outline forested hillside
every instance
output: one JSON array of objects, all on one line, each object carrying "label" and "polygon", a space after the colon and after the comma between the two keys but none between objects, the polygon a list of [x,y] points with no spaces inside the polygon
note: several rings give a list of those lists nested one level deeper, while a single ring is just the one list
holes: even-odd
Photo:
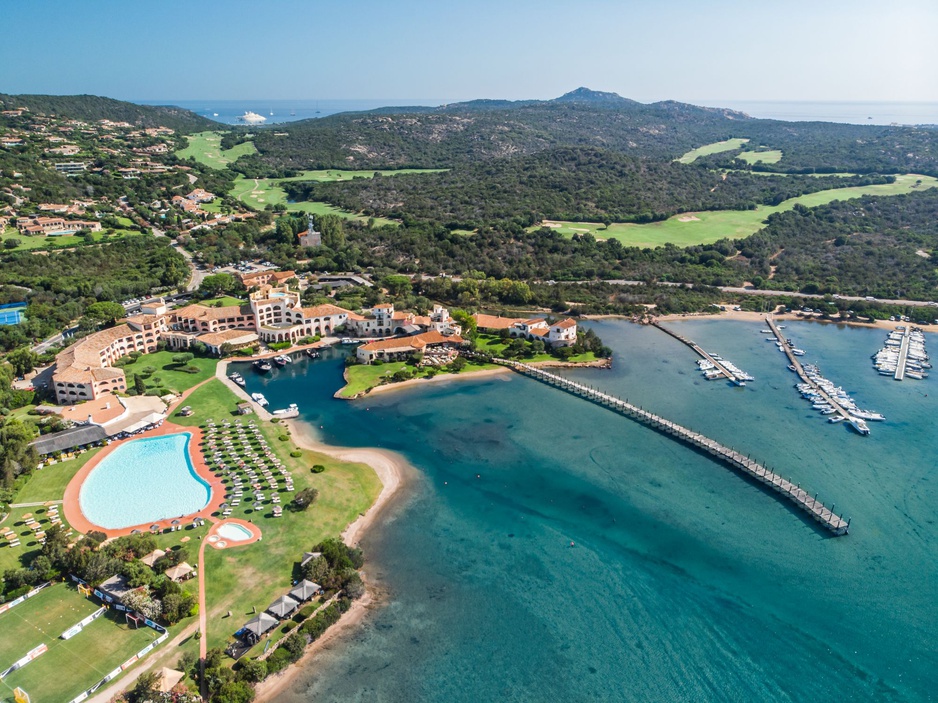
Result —
[{"label": "forested hillside", "polygon": [[446,224],[452,228],[473,229],[480,226],[511,222],[527,227],[543,219],[620,222],[652,222],[682,212],[722,209],[750,209],[759,204],[777,204],[791,197],[821,190],[887,181],[886,177],[836,178],[785,176],[769,177],[734,171],[727,174],[677,162],[642,159],[593,148],[560,148],[528,156],[460,167],[447,172],[372,178],[333,183],[289,182],[284,185],[291,199],[325,201],[354,212],[390,217],[422,219]]},{"label": "forested hillside", "polygon": [[[233,167],[249,176],[279,175],[304,169],[336,168],[379,169],[410,167],[445,167],[528,154],[563,146],[592,146],[637,156],[672,159],[698,146],[735,137],[751,139],[748,148],[763,146],[784,151],[781,162],[757,168],[786,172],[924,173],[938,176],[938,129],[798,122],[753,119],[738,112],[668,101],[645,105],[610,94],[579,89],[553,101],[476,101],[428,109],[385,109],[364,113],[351,113],[249,131],[260,154],[240,159]],[[242,130],[240,139],[247,139],[248,130]]]},{"label": "forested hillside", "polygon": [[117,122],[125,121],[140,127],[154,127],[163,126],[176,130],[182,134],[215,128],[219,125],[188,110],[171,106],[146,106],[99,96],[85,95],[63,96],[41,95],[9,95],[0,93],[0,109],[7,110],[24,107],[35,113],[60,116],[90,122],[106,119]]},{"label": "forested hillside", "polygon": [[769,216],[767,227],[738,243],[741,254],[738,263],[744,265],[760,287],[857,295],[873,294],[879,297],[922,299],[935,299],[938,294],[938,273],[934,258],[938,251],[938,189],[933,188],[919,193],[881,198],[865,197],[860,200],[838,201],[814,209],[797,206],[794,210]]}]

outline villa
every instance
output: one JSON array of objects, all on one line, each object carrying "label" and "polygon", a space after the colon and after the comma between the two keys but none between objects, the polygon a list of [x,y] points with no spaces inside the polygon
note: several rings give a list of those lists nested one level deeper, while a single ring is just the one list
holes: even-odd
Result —
[{"label": "villa", "polygon": [[408,337],[400,337],[375,341],[359,346],[356,351],[356,359],[363,364],[369,364],[376,360],[389,361],[405,359],[415,353],[424,353],[431,350],[446,349],[455,349],[465,344],[465,340],[460,335],[444,335],[436,330]]},{"label": "villa", "polygon": [[480,331],[490,332],[499,332],[506,329],[510,337],[532,340],[540,340],[552,347],[572,346],[577,340],[577,323],[571,317],[552,323],[543,318],[509,318],[476,313],[473,317]]},{"label": "villa", "polygon": [[18,218],[16,224],[17,228],[22,234],[35,235],[53,235],[76,232],[80,230],[101,231],[101,222],[92,221],[68,220],[58,217],[35,216]]},{"label": "villa", "polygon": [[451,319],[448,309],[436,304],[430,316],[418,316],[410,312],[396,311],[392,304],[379,304],[365,311],[363,315],[350,317],[349,326],[359,337],[381,337],[399,334],[412,334],[422,331],[436,331],[446,335],[461,335],[461,327]]}]

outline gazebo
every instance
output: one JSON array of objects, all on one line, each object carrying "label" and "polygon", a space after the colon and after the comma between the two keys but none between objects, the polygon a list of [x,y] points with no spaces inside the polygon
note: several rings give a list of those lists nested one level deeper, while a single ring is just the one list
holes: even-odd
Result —
[{"label": "gazebo", "polygon": [[285,619],[299,607],[298,601],[288,595],[283,595],[277,599],[267,608],[267,612],[270,613],[280,619]]},{"label": "gazebo", "polygon": [[277,626],[279,620],[265,612],[258,615],[247,623],[243,627],[244,637],[248,643],[253,645],[259,641],[263,635]]},{"label": "gazebo", "polygon": [[315,583],[308,580],[302,580],[289,593],[290,597],[300,602],[304,602],[310,599],[322,591],[322,587]]},{"label": "gazebo", "polygon": [[159,685],[158,687],[160,692],[170,692],[185,676],[184,672],[164,667],[160,670]]},{"label": "gazebo", "polygon": [[174,582],[178,582],[186,580],[192,577],[195,573],[196,569],[186,562],[181,562],[181,563],[168,569],[164,572],[167,578]]}]

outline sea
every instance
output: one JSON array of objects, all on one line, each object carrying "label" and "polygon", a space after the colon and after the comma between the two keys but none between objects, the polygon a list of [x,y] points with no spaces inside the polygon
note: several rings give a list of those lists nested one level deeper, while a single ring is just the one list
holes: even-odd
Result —
[{"label": "sea", "polygon": [[[692,101],[696,104],[739,110],[758,118],[792,121],[819,121],[845,123],[886,125],[893,124],[907,125],[938,124],[938,102],[883,102],[751,101],[729,100]],[[139,104],[158,105],[174,105],[191,110],[202,116],[229,125],[244,124],[237,119],[249,110],[266,117],[266,124],[276,124],[306,119],[323,117],[344,112],[359,112],[390,106],[437,106],[456,101],[439,99],[333,100],[304,99],[288,100],[212,100],[208,99],[186,100],[136,100]]]},{"label": "sea", "polygon": [[793,388],[796,378],[756,322],[692,319],[667,324],[757,377],[743,388],[701,378],[693,352],[661,331],[616,319],[588,323],[614,351],[613,368],[562,371],[746,452],[806,488],[851,521],[850,535],[835,538],[772,494],[713,460],[630,420],[530,379],[509,373],[412,387],[351,402],[331,398],[341,385],[344,351],[335,348],[316,360],[303,359],[266,377],[247,373],[247,391],[263,391],[274,408],[295,402],[324,441],[337,445],[383,447],[403,454],[416,470],[404,491],[363,540],[367,572],[383,601],[363,622],[316,656],[279,701],[469,701],[932,701],[938,694],[938,445],[934,421],[938,396],[935,378],[898,383],[875,373],[869,357],[883,345],[884,331],[793,321],[785,332],[829,378],[852,394],[860,407],[885,413],[868,438],[827,422]]}]

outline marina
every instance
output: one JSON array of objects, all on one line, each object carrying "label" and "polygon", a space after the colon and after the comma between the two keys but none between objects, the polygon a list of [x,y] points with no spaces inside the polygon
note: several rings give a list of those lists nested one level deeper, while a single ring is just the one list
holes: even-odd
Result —
[{"label": "marina", "polygon": [[931,368],[928,355],[925,349],[925,336],[920,328],[908,326],[900,326],[888,334],[884,347],[872,356],[874,367],[880,375],[891,376],[898,381],[902,381],[906,378],[921,380],[928,376],[926,370]]},{"label": "marina", "polygon": [[798,375],[802,382],[795,385],[804,398],[812,402],[812,407],[828,417],[828,423],[845,422],[861,435],[868,436],[871,432],[865,420],[883,421],[885,417],[879,413],[861,410],[844,390],[822,376],[817,365],[802,365],[796,353],[796,349],[790,341],[785,339],[779,326],[770,318],[765,319],[776,339],[779,350],[786,354],[790,362],[788,368]]},{"label": "marina", "polygon": [[734,385],[745,386],[747,382],[754,381],[754,377],[741,370],[732,363],[724,359],[720,355],[706,351],[694,342],[653,321],[653,326],[671,336],[689,347],[702,358],[696,363],[701,372],[707,380],[716,380],[724,378]]},{"label": "marina", "polygon": [[[834,506],[829,507],[796,484],[771,471],[766,467],[746,456],[707,437],[613,396],[530,365],[506,359],[485,357],[488,361],[507,367],[519,373],[600,405],[683,442],[708,454],[718,460],[770,489],[774,494],[787,500],[824,528],[838,536],[847,534],[851,520],[845,520],[834,512]],[[468,352],[466,356],[476,356]]]}]

